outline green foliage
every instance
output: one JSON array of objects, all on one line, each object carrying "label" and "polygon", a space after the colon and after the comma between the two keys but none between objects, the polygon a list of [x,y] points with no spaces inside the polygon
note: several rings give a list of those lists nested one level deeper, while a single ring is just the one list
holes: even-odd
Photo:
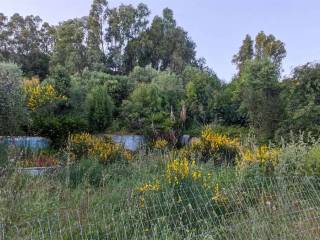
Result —
[{"label": "green foliage", "polygon": [[279,68],[281,65],[283,59],[286,55],[286,52],[285,48],[284,43],[279,40],[276,39],[272,34],[268,35],[267,35],[262,31],[257,34],[255,41],[255,56],[256,58],[261,60],[262,59],[267,58],[274,64]]},{"label": "green foliage", "polygon": [[[281,65],[282,61],[286,55],[286,51],[284,43],[276,39],[274,35],[270,34],[271,35],[267,35],[262,31],[257,34],[255,38],[255,43],[251,38],[251,36],[247,34],[240,48],[238,53],[234,56],[232,62],[237,65],[239,71],[239,75],[243,70],[246,62],[255,59],[260,60],[267,59],[274,64],[280,70]],[[254,43],[255,45],[253,49]]]},{"label": "green foliage", "polygon": [[52,69],[50,77],[50,82],[52,82],[54,88],[60,95],[65,96],[70,96],[71,78],[69,74],[65,68],[60,65],[59,65]]},{"label": "green foliage", "polygon": [[235,55],[233,57],[232,62],[237,65],[239,72],[242,70],[246,62],[252,59],[254,54],[253,45],[253,40],[252,40],[250,35],[247,34],[244,40],[243,41],[242,45],[240,48],[239,52]]},{"label": "green foliage", "polygon": [[275,171],[277,175],[294,176],[305,176],[303,175],[312,176],[320,176],[319,159],[320,161],[320,148],[319,141],[311,137],[301,133],[298,137],[293,135],[291,135],[289,139],[285,141],[283,141],[279,156],[279,162],[276,167]]},{"label": "green foliage", "polygon": [[[103,183],[104,177],[104,166],[97,161],[98,160],[90,159],[83,159],[77,165],[73,165],[69,166],[69,168],[64,171],[68,179],[70,185],[69,186],[73,188],[74,188],[80,185],[87,184],[97,187],[99,186]],[[68,173],[66,172],[69,171]]]},{"label": "green foliage", "polygon": [[106,87],[94,87],[88,94],[86,98],[86,113],[88,121],[88,123],[91,129],[95,131],[104,131],[107,127],[111,125],[114,107],[113,101],[109,95]]},{"label": "green foliage", "polygon": [[286,105],[286,119],[282,123],[281,129],[279,130],[279,134],[284,134],[290,131],[304,131],[313,133],[315,135],[319,135],[320,131],[319,124],[320,126],[320,64],[308,64],[295,68],[292,76],[284,81],[283,86],[284,90],[282,94],[282,100]]},{"label": "green foliage", "polygon": [[88,36],[87,43],[88,53],[87,53],[89,68],[96,71],[104,69],[105,57],[106,59],[105,53],[103,35],[103,23],[105,20],[105,16],[107,9],[107,0],[94,0],[92,4],[88,19]]},{"label": "green foliage", "polygon": [[241,85],[240,84],[241,96],[241,105],[240,107],[242,111],[248,114],[249,124],[255,130],[258,137],[261,141],[273,138],[275,130],[276,130],[281,119],[280,87],[278,80],[278,73],[277,66],[266,59],[262,60],[254,60],[247,63],[240,77]]},{"label": "green foliage", "polygon": [[51,139],[54,147],[57,148],[62,147],[66,143],[68,136],[72,133],[82,132],[87,130],[87,123],[81,118],[77,116],[72,116],[66,115],[62,116],[46,115],[38,115],[34,117],[33,122],[31,129],[32,133],[38,135]]},{"label": "green foliage", "polygon": [[310,150],[306,156],[305,157],[305,161],[306,175],[313,176],[320,176],[320,144],[319,144],[312,146]]},{"label": "green foliage", "polygon": [[7,145],[0,142],[0,168],[4,168],[8,166],[9,156],[8,151],[8,147]]},{"label": "green foliage", "polygon": [[136,8],[131,5],[125,5],[121,4],[118,8],[112,8],[107,11],[107,18],[108,26],[106,32],[105,39],[107,43],[109,52],[107,62],[107,64],[111,71],[115,73],[123,73],[128,70],[127,63],[125,63],[126,54],[125,56],[123,53],[129,41],[138,37],[141,33],[145,31],[148,23],[147,17],[149,16],[150,12],[148,8],[145,4],[141,3]]},{"label": "green foliage", "polygon": [[142,129],[145,125],[149,117],[161,111],[162,109],[162,100],[159,88],[154,84],[139,84],[129,97],[128,100],[123,101],[122,112],[122,117],[128,124],[133,129]]},{"label": "green foliage", "polygon": [[22,73],[18,66],[14,64],[8,63],[0,63],[0,135],[10,135],[17,134],[19,131],[23,120],[25,116],[24,115],[23,103],[24,99],[22,88]]},{"label": "green foliage", "polygon": [[79,101],[72,103],[75,107],[82,102],[85,97],[93,88],[105,86],[109,95],[111,96],[114,102],[116,107],[120,107],[123,100],[127,98],[132,91],[134,87],[134,83],[126,76],[116,75],[112,75],[102,72],[84,70],[83,74],[74,75],[71,82],[72,88],[71,90],[75,98]]},{"label": "green foliage", "polygon": [[162,98],[162,106],[163,110],[168,111],[166,112],[173,111],[177,111],[181,101],[183,94],[183,87],[181,78],[173,73],[169,72],[162,72],[160,73],[159,73],[153,78],[152,83],[156,85],[158,88],[160,92],[160,94]]},{"label": "green foliage", "polygon": [[217,122],[221,122],[221,124],[245,126],[247,122],[247,118],[246,114],[240,111],[239,110],[241,103],[240,94],[238,91],[239,87],[238,85],[239,79],[235,78],[229,83],[222,85],[222,87],[218,94],[216,102],[214,106],[214,109],[216,113],[216,118],[215,116]]},{"label": "green foliage", "polygon": [[0,37],[1,41],[0,48],[0,55],[3,61],[11,61],[17,63],[21,68],[24,74],[28,76],[38,75],[42,80],[48,72],[49,68],[50,52],[54,42],[53,37],[54,31],[54,27],[45,22],[43,23],[41,18],[38,16],[30,15],[23,17],[16,13],[10,19],[1,13],[0,14]]},{"label": "green foliage", "polygon": [[81,73],[85,67],[89,66],[88,65],[86,57],[86,46],[84,45],[85,33],[86,19],[85,18],[81,19],[74,19],[63,22],[59,24],[56,29],[55,36],[55,43],[52,56],[50,60],[50,64],[51,68],[55,68],[58,65],[64,66],[70,74]]},{"label": "green foliage", "polygon": [[137,38],[130,41],[129,40],[125,55],[126,59],[127,71],[130,71],[137,63],[141,66],[146,66],[150,64],[154,68],[158,70],[170,70],[176,73],[181,73],[186,66],[195,63],[195,43],[191,40],[186,31],[176,25],[172,10],[167,8],[163,10],[163,17],[157,16],[153,19],[150,27],[146,31],[141,33]]},{"label": "green foliage", "polygon": [[145,67],[141,67],[137,66],[130,72],[129,77],[132,82],[136,84],[141,83],[151,83],[152,79],[157,76],[157,71],[149,65]]},{"label": "green foliage", "polygon": [[213,73],[208,71],[203,71],[199,69],[192,67],[187,67],[182,74],[183,81],[185,85],[185,98],[186,106],[190,115],[191,120],[193,120],[203,124],[208,123],[209,120],[215,120],[216,118],[215,106],[218,100],[218,93],[221,88],[221,83],[217,76]]}]

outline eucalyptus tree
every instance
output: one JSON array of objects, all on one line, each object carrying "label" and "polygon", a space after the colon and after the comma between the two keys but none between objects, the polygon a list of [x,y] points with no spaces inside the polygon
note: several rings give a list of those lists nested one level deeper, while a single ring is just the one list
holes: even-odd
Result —
[{"label": "eucalyptus tree", "polygon": [[106,24],[106,16],[108,8],[108,2],[105,0],[94,0],[92,4],[88,19],[88,36],[87,40],[88,54],[88,60],[90,69],[95,70],[103,70],[104,66],[106,55],[104,36],[105,33],[104,28]]}]

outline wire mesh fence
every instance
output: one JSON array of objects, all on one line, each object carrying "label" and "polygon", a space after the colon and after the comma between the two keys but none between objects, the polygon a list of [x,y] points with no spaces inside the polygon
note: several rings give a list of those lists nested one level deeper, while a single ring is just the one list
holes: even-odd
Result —
[{"label": "wire mesh fence", "polygon": [[304,177],[282,178],[265,178],[258,180],[247,180],[225,185],[221,192],[220,199],[214,199],[203,186],[181,186],[175,188],[153,192],[142,195],[132,191],[122,193],[123,198],[116,203],[102,202],[96,203],[92,202],[79,206],[56,209],[54,212],[36,216],[26,221],[12,222],[6,221],[0,224],[0,235],[2,239],[72,239],[77,240],[98,239],[316,239],[320,238],[320,193],[320,180],[316,178]]}]

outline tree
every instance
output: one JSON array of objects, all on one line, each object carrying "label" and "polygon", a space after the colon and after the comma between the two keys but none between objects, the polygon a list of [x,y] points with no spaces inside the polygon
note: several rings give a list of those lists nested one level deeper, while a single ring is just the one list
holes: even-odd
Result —
[{"label": "tree", "polygon": [[67,71],[63,66],[59,65],[52,70],[50,77],[49,82],[52,82],[53,86],[58,93],[63,96],[68,96],[70,95],[71,79],[71,78]]},{"label": "tree", "polygon": [[221,87],[221,83],[215,73],[208,71],[203,71],[199,69],[192,67],[188,67],[183,71],[182,76],[185,86],[185,98],[186,106],[191,117],[195,121],[203,124],[208,123],[209,120],[213,120],[216,118],[215,113],[213,108],[215,103],[217,99],[218,93]]},{"label": "tree", "polygon": [[43,78],[48,74],[49,60],[51,51],[53,28],[47,23],[42,23],[42,19],[38,16],[29,15],[24,18],[18,14],[14,14],[8,21],[8,18],[2,14],[0,14],[0,58],[6,61],[11,61],[20,65],[25,75],[37,75]]},{"label": "tree", "polygon": [[94,0],[92,4],[88,19],[88,38],[87,42],[88,50],[88,59],[89,65],[91,70],[99,70],[103,69],[106,55],[105,51],[104,38],[103,40],[104,34],[104,23],[106,19],[107,4],[107,0]]},{"label": "tree", "polygon": [[283,82],[284,88],[282,96],[284,101],[286,102],[286,119],[282,123],[282,128],[279,132],[283,131],[287,133],[291,130],[295,132],[300,131],[304,131],[311,132],[314,134],[319,134],[320,132],[320,64],[316,63],[314,64],[309,63],[295,68],[291,77],[287,79]]},{"label": "tree", "polygon": [[168,113],[169,113],[173,114],[178,113],[184,90],[183,88],[182,79],[175,74],[171,72],[165,71],[166,72],[161,72],[156,75],[152,80],[152,84],[155,84],[158,88],[159,89],[162,100],[162,110]]},{"label": "tree", "polygon": [[4,136],[7,135],[13,135],[19,132],[24,115],[23,103],[22,82],[22,71],[15,64],[7,63],[0,63],[0,135]]},{"label": "tree", "polygon": [[124,100],[122,107],[122,117],[131,129],[142,129],[147,126],[150,117],[162,111],[162,99],[159,88],[154,84],[145,84],[141,83],[137,87],[132,93],[127,100]]},{"label": "tree", "polygon": [[252,40],[250,35],[247,34],[244,40],[243,41],[242,45],[240,48],[239,52],[235,55],[233,56],[232,63],[236,64],[239,71],[240,73],[244,66],[244,65],[247,61],[252,59],[254,54],[253,45],[253,40]]},{"label": "tree", "polygon": [[[274,35],[270,34],[271,35],[267,35],[262,31],[257,34],[255,38],[255,44],[248,33],[247,34],[240,48],[238,53],[233,57],[232,63],[236,64],[240,74],[246,62],[253,59],[263,59],[267,58],[273,63],[280,69],[283,58],[286,56],[286,52],[285,48],[284,43],[276,39]],[[252,48],[254,44],[254,49]]]},{"label": "tree", "polygon": [[107,17],[108,25],[105,37],[108,47],[109,52],[108,57],[108,65],[112,71],[118,73],[122,73],[125,71],[124,60],[124,55],[125,49],[129,41],[138,37],[141,33],[145,31],[148,23],[147,17],[149,16],[150,12],[146,5],[141,3],[135,8],[131,5],[121,5],[117,8],[109,9],[107,12]]},{"label": "tree", "polygon": [[150,27],[137,38],[130,41],[126,49],[126,61],[127,71],[131,71],[134,66],[138,65],[143,67],[151,64],[151,66],[157,70],[170,70],[180,74],[187,65],[195,65],[196,61],[195,56],[195,44],[189,37],[187,33],[180,27],[176,26],[176,22],[174,19],[172,10],[167,8],[163,10],[163,17],[157,16],[153,20]]},{"label": "tree", "polygon": [[241,98],[241,111],[247,113],[250,126],[254,129],[259,139],[263,141],[270,139],[273,137],[276,130],[281,119],[281,111],[282,113],[280,98],[280,86],[278,81],[279,73],[277,65],[268,59],[256,59],[246,63],[240,77],[241,85],[240,84]]},{"label": "tree", "polygon": [[107,89],[104,87],[94,87],[87,96],[86,101],[86,112],[88,120],[88,123],[91,129],[95,131],[104,131],[112,122],[113,111],[114,107],[113,102],[111,98],[108,94]]},{"label": "tree", "polygon": [[273,63],[279,68],[281,65],[283,59],[286,55],[286,51],[285,48],[284,43],[279,40],[276,39],[272,34],[268,35],[267,35],[262,31],[257,34],[255,41],[255,57],[258,59],[268,58]]},{"label": "tree", "polygon": [[152,79],[156,77],[158,74],[158,72],[149,65],[145,67],[135,66],[132,72],[130,72],[129,77],[131,82],[135,84],[144,83],[151,83]]},{"label": "tree", "polygon": [[59,65],[65,67],[70,74],[81,73],[85,67],[88,67],[88,60],[86,54],[87,47],[84,43],[85,41],[87,20],[85,17],[81,19],[74,19],[70,20],[60,23],[56,30],[55,37],[55,44],[52,55],[50,63],[51,70],[52,69]]}]

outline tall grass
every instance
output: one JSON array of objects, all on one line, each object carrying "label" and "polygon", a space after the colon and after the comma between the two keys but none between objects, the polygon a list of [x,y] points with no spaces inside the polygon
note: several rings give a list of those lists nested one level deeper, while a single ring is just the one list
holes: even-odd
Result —
[{"label": "tall grass", "polygon": [[[318,153],[317,143],[310,145],[291,141],[281,148],[277,167],[272,175],[267,176],[259,175],[246,177],[233,166],[218,166],[209,161],[205,163],[197,162],[195,170],[201,172],[202,176],[211,176],[205,184],[188,176],[176,185],[167,181],[167,164],[180,157],[178,151],[141,151],[136,153],[132,161],[120,161],[105,165],[94,159],[86,158],[74,164],[68,165],[58,171],[45,175],[32,177],[18,172],[13,166],[6,168],[0,181],[0,239],[52,239],[199,239],[320,239],[320,178],[313,176],[304,176],[305,170],[296,174],[284,174],[290,165],[295,169],[316,169]],[[290,160],[301,149],[307,153]]]}]

